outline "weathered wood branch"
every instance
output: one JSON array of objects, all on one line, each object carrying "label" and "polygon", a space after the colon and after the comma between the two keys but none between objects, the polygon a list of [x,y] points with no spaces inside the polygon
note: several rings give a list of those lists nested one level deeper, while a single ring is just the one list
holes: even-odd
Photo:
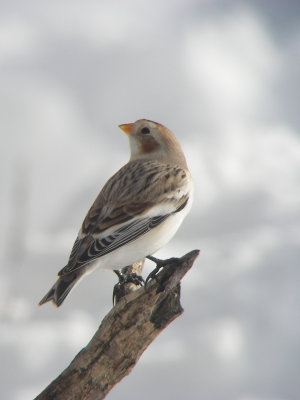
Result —
[{"label": "weathered wood branch", "polygon": [[158,275],[156,279],[151,281],[146,288],[141,288],[128,294],[122,298],[103,320],[96,333],[87,346],[80,351],[71,363],[35,400],[99,400],[104,398],[111,388],[130,372],[148,346],[163,329],[183,312],[180,302],[180,281],[193,264],[199,253],[197,249],[180,258],[172,258],[166,261],[166,265]]}]

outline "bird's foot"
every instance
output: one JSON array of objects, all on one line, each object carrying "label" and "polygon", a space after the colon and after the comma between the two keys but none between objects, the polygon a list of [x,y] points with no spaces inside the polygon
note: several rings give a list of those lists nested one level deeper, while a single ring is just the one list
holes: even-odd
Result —
[{"label": "bird's foot", "polygon": [[149,281],[150,280],[155,279],[160,285],[160,282],[158,282],[157,275],[161,268],[163,268],[171,262],[173,261],[177,261],[178,260],[177,258],[173,258],[165,260],[161,260],[156,258],[152,256],[145,257],[152,261],[156,264],[156,266],[152,272],[148,275],[145,281],[145,288],[146,288]]},{"label": "bird's foot", "polygon": [[130,292],[130,291],[126,290],[126,286],[125,285],[129,283],[132,283],[137,286],[144,286],[145,280],[141,277],[143,276],[138,275],[135,273],[122,274],[119,270],[114,270],[114,271],[118,277],[119,281],[114,287],[113,292],[113,305],[114,305],[126,294]]}]

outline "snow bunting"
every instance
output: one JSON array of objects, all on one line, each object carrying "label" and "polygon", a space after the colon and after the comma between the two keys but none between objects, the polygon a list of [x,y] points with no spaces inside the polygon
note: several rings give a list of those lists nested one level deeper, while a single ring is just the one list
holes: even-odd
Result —
[{"label": "snow bunting", "polygon": [[128,136],[130,144],[131,154],[130,161],[108,180],[88,212],[84,220],[74,244],[67,264],[58,274],[58,280],[40,302],[39,306],[51,300],[56,306],[60,306],[74,285],[86,274],[98,268],[120,269],[148,257],[156,262],[156,258],[150,256],[167,243],[173,236],[190,209],[192,201],[193,186],[191,175],[188,169],[185,158],[179,143],[173,133],[163,125],[149,120],[142,119],[132,123],[124,124],[119,126]]}]

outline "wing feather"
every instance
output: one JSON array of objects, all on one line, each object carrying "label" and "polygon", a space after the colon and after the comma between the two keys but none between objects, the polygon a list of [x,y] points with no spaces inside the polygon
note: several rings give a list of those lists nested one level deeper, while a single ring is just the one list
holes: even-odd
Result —
[{"label": "wing feather", "polygon": [[[182,210],[188,202],[189,195],[187,171],[173,166],[163,165],[157,162],[130,162],[120,170],[107,182],[89,211],[82,225],[81,231],[75,242],[67,265],[57,275],[64,275],[74,271],[95,260],[135,240],[160,224],[174,213]],[[164,207],[154,207],[158,204]]]}]

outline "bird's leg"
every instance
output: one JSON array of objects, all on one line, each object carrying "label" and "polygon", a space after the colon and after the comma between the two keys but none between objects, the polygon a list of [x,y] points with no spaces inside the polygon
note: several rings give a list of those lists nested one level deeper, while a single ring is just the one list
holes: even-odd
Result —
[{"label": "bird's leg", "polygon": [[150,255],[145,258],[147,258],[152,261],[156,263],[156,265],[160,265],[165,264],[165,260],[162,260]]},{"label": "bird's leg", "polygon": [[145,281],[145,289],[147,285],[147,284],[150,279],[155,279],[157,282],[157,275],[160,269],[164,267],[172,261],[178,260],[175,258],[173,258],[165,260],[158,259],[150,255],[145,258],[147,258],[155,263],[156,265],[155,269],[148,275]]},{"label": "bird's leg", "polygon": [[113,270],[113,272],[117,275],[119,280],[117,284],[114,285],[112,299],[113,303],[113,307],[115,305],[118,300],[119,299],[125,295],[124,285],[124,281],[125,279],[122,273],[118,270]]},{"label": "bird's leg", "polygon": [[119,281],[118,283],[120,284],[124,282],[124,277],[122,273],[118,270],[113,270],[113,271],[118,277]]}]

